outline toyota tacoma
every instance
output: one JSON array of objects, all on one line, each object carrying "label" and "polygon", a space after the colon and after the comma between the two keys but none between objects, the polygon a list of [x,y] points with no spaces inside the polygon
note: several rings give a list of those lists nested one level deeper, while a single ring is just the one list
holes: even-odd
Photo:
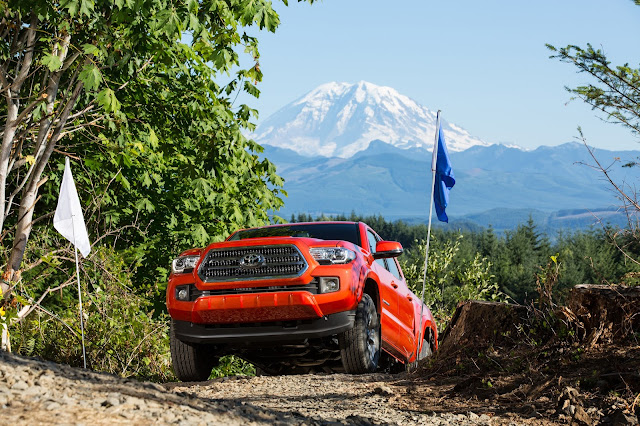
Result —
[{"label": "toyota tacoma", "polygon": [[171,319],[170,340],[173,368],[181,381],[201,381],[207,379],[221,356],[233,354],[254,364],[259,372],[266,374],[292,374],[314,372],[370,373],[382,368],[391,370],[413,365],[437,349],[437,329],[430,310],[408,288],[396,258],[403,250],[400,243],[382,240],[374,230],[363,222],[314,222],[274,225],[237,231],[224,242],[210,244],[205,248],[187,250],[173,261],[166,294],[166,302]]}]

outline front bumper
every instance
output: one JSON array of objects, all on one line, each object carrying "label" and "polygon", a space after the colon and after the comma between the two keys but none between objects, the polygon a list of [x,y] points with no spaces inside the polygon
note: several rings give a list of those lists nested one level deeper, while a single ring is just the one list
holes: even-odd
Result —
[{"label": "front bumper", "polygon": [[[203,324],[260,323],[279,321],[312,320],[336,313],[355,310],[358,303],[358,272],[352,264],[341,267],[318,266],[314,270],[314,274],[293,280],[276,279],[258,283],[250,281],[235,283],[222,283],[210,284],[194,282],[192,274],[174,275],[170,278],[167,290],[167,307],[170,315],[174,320]],[[319,293],[309,285],[319,277],[338,277],[340,281],[340,289],[334,292]],[[176,289],[180,286],[190,286],[190,300],[177,300]]]},{"label": "front bumper", "polygon": [[274,343],[295,342],[310,338],[317,338],[334,335],[353,328],[355,320],[355,311],[345,311],[313,319],[293,321],[283,321],[256,323],[210,324],[199,324],[186,321],[172,320],[176,337],[180,340],[197,343],[218,344],[227,344],[233,346],[246,346],[257,342]]}]

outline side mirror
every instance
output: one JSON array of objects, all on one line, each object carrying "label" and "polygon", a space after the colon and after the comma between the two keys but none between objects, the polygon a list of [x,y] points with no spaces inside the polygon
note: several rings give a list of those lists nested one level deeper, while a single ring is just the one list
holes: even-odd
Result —
[{"label": "side mirror", "polygon": [[397,257],[403,253],[403,249],[402,245],[398,242],[390,241],[378,241],[376,245],[376,252],[372,255],[376,259]]}]

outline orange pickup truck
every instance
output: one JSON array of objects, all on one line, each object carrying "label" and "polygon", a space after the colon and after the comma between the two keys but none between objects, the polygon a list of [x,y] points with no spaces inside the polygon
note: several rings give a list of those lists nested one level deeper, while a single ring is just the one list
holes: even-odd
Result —
[{"label": "orange pickup truck", "polygon": [[171,319],[170,343],[174,371],[181,381],[205,381],[222,355],[234,354],[252,363],[264,374],[292,374],[314,372],[343,372],[358,374],[409,366],[437,350],[437,329],[430,310],[408,288],[396,259],[403,251],[400,243],[382,240],[369,226],[361,222],[315,222],[275,225],[237,231],[224,242],[186,251],[173,261],[165,299]]}]

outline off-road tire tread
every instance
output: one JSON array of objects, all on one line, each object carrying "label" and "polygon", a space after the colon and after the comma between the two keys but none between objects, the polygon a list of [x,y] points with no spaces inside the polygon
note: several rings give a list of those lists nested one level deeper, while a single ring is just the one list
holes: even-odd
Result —
[{"label": "off-road tire tread", "polygon": [[380,323],[374,303],[370,296],[365,293],[357,307],[355,323],[353,328],[344,332],[339,335],[339,341],[343,366],[346,373],[353,374],[362,374],[371,373],[376,370],[379,359],[380,347],[378,347],[378,356],[374,365],[366,354],[366,344],[362,338],[366,331],[365,317],[364,313],[369,309],[373,309],[376,314],[376,318],[378,322],[378,327],[380,327]]},{"label": "off-road tire tread", "polygon": [[204,381],[208,379],[215,363],[216,359],[209,354],[206,346],[196,344],[189,342],[184,342],[178,339],[175,334],[174,325],[172,319],[170,330],[170,348],[174,372],[179,380],[185,382]]}]

